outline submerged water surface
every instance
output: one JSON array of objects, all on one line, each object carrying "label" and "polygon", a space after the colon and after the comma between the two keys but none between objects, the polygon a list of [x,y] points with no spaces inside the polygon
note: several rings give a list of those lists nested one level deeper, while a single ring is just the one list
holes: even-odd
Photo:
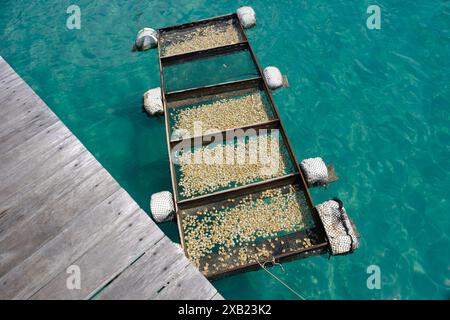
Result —
[{"label": "submerged water surface", "polygon": [[[37,92],[144,210],[149,211],[149,196],[154,192],[171,189],[164,125],[163,120],[149,118],[141,112],[141,96],[148,88],[159,86],[159,69],[156,50],[133,54],[130,49],[137,31],[145,25],[156,28],[233,12],[241,4],[252,4],[257,14],[257,27],[246,32],[261,64],[278,66],[289,78],[290,87],[275,93],[275,100],[298,159],[320,155],[336,167],[340,180],[327,190],[315,190],[311,193],[316,204],[335,196],[341,198],[362,235],[361,248],[352,255],[328,258],[324,256],[284,263],[284,271],[275,267],[271,270],[293,288],[309,299],[444,299],[450,297],[450,199],[450,2],[422,0],[410,1],[387,0],[367,1],[324,0],[304,1],[214,1],[208,0],[106,1],[48,1],[0,0],[0,53]],[[255,298],[292,299],[296,297],[262,270],[229,277],[213,283],[226,298]],[[382,8],[381,30],[368,30],[366,26],[367,6],[377,4]],[[81,30],[66,29],[67,7],[76,3],[81,9]],[[378,265],[381,271],[381,290],[368,290],[366,283],[369,265]],[[178,241],[175,223],[167,223],[161,227],[173,240]]]}]

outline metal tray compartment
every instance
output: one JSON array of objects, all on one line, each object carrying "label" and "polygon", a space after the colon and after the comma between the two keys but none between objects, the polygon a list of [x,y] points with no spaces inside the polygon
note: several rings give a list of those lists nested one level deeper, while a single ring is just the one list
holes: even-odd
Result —
[{"label": "metal tray compartment", "polygon": [[257,68],[248,49],[247,45],[242,45],[228,50],[222,51],[216,55],[204,56],[200,58],[179,60],[175,63],[161,59],[165,64],[163,74],[165,80],[164,85],[164,89],[166,93],[181,91],[195,88],[208,86],[240,80],[258,77],[259,75]]},{"label": "metal tray compartment", "polygon": [[159,37],[162,57],[177,55],[224,46],[231,45],[245,41],[245,38],[240,27],[238,19],[234,16],[227,16],[220,19],[210,20],[209,19],[195,23],[190,23],[168,28],[162,29]]},{"label": "metal tray compartment", "polygon": [[191,143],[197,139],[188,139],[175,145],[172,150],[177,186],[177,199],[183,200],[212,194],[234,188],[278,178],[298,172],[296,168],[295,161],[290,155],[283,136],[277,126],[270,128],[251,128],[236,135],[227,137],[227,133],[218,133],[214,139],[214,133],[209,138],[202,136],[203,140],[197,142],[195,146]]},{"label": "metal tray compartment", "polygon": [[308,204],[305,194],[300,184],[293,181],[283,185],[275,185],[268,189],[243,194],[194,207],[180,210],[178,216],[184,237],[184,249],[189,258],[205,276],[212,279],[267,263],[284,260],[297,255],[318,252],[327,245],[320,228],[317,228],[314,217],[314,213]]},{"label": "metal tray compartment", "polygon": [[169,121],[171,141],[179,140],[183,137],[191,137],[196,135],[194,129],[212,132],[218,132],[251,126],[255,124],[264,123],[277,119],[277,116],[262,83],[260,79],[257,78],[252,80],[236,82],[232,84],[223,86],[215,86],[209,90],[195,90],[188,92],[181,96],[171,95],[166,95]]}]

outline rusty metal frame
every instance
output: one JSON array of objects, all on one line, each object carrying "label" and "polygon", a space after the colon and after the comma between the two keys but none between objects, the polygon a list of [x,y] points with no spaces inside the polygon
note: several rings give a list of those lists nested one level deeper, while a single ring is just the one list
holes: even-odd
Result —
[{"label": "rusty metal frame", "polygon": [[[235,13],[225,15],[159,29],[160,36],[166,32],[188,28],[210,23],[233,19],[237,21],[243,41],[235,44],[169,56],[161,56],[161,46],[158,46],[158,57],[160,69],[161,91],[164,109],[166,133],[166,140],[168,149],[171,178],[178,226],[182,247],[185,247],[182,225],[179,216],[179,210],[211,203],[218,200],[253,192],[253,191],[267,189],[282,185],[295,183],[302,189],[315,224],[314,232],[324,241],[314,246],[274,257],[276,261],[282,261],[295,259],[309,253],[324,252],[329,246],[323,225],[314,206],[305,178],[293,151],[272,96],[271,91],[268,86],[254,52],[249,42],[244,30]],[[274,119],[265,123],[254,124],[239,128],[234,128],[219,132],[224,136],[229,132],[238,129],[259,128],[269,128],[278,127],[287,149],[290,158],[295,169],[293,173],[259,182],[253,183],[183,200],[179,199],[175,168],[172,157],[172,148],[184,139],[171,140],[170,135],[169,110],[171,102],[190,97],[209,95],[222,92],[231,88],[240,88],[258,83],[262,85],[274,113]],[[166,92],[164,82],[164,66],[182,63],[189,61],[235,52],[240,50],[248,50],[258,73],[258,77],[177,91]],[[221,272],[208,277],[217,278],[238,272],[258,268],[257,262]],[[187,139],[203,139],[208,136],[188,137]]]}]

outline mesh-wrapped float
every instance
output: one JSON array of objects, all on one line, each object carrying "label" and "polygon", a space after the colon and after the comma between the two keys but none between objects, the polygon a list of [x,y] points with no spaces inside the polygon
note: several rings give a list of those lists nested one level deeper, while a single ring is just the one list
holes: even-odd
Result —
[{"label": "mesh-wrapped float", "polygon": [[359,247],[359,243],[356,231],[348,216],[346,211],[342,204],[335,200],[329,200],[317,206],[317,210],[323,224],[330,243],[331,253],[334,255],[350,253]]}]

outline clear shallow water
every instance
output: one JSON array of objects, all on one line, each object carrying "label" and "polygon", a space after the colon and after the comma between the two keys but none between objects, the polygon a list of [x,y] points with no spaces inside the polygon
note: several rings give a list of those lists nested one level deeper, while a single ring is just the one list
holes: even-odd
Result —
[{"label": "clear shallow water", "polygon": [[[332,258],[317,257],[285,263],[285,273],[274,267],[272,271],[309,299],[407,299],[450,298],[449,192],[450,188],[450,3],[446,1],[376,1],[382,8],[382,30],[368,30],[365,25],[367,7],[372,1],[220,1],[76,1],[82,12],[82,30],[66,30],[66,9],[73,1],[50,1],[0,0],[0,53],[37,92],[140,205],[148,211],[149,194],[171,188],[163,120],[147,118],[141,111],[141,98],[146,89],[160,85],[156,51],[133,53],[129,50],[137,31],[144,26],[160,27],[232,12],[241,4],[250,3],[257,11],[258,25],[247,33],[261,64],[278,66],[289,78],[290,88],[275,93],[275,99],[298,159],[319,155],[334,163],[341,179],[327,190],[313,190],[313,197],[316,204],[336,195],[343,199],[362,236],[361,248],[352,255]],[[294,299],[293,295],[261,270],[230,277],[213,283],[226,298],[253,298]],[[366,268],[372,264],[379,265],[382,273],[382,290],[368,290]],[[166,224],[161,227],[172,239],[177,240],[176,224]]]}]

